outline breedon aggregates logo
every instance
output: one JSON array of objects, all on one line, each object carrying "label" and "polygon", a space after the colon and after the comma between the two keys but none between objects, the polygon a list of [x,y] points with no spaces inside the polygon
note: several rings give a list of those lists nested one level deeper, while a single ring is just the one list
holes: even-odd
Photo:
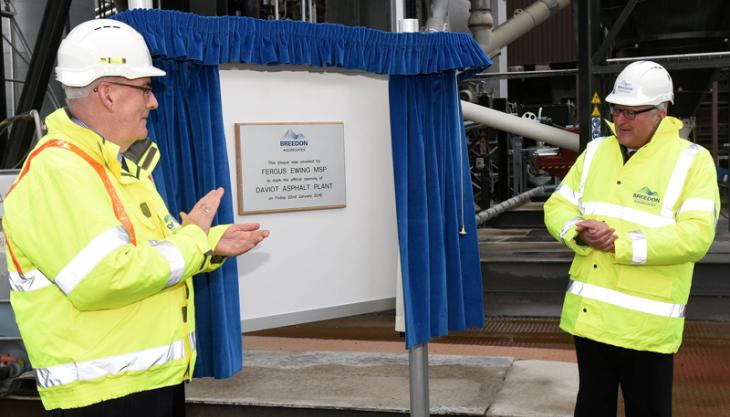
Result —
[{"label": "breedon aggregates logo", "polygon": [[645,186],[633,194],[633,198],[635,203],[654,207],[658,205],[661,200],[659,196],[658,192],[652,191],[649,187]]},{"label": "breedon aggregates logo", "polygon": [[309,143],[307,138],[302,134],[295,133],[293,130],[290,129],[280,138],[279,143],[282,151],[287,152],[301,152],[305,151]]}]

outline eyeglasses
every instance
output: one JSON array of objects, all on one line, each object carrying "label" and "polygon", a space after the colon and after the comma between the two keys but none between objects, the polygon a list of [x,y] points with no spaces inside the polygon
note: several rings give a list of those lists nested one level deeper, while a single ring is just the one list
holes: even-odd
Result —
[{"label": "eyeglasses", "polygon": [[611,105],[609,109],[611,114],[614,119],[618,117],[621,113],[627,120],[634,120],[638,114],[644,113],[650,111],[655,110],[658,108],[655,106],[640,110],[632,110],[620,108],[616,108]]},{"label": "eyeglasses", "polygon": [[152,88],[148,86],[140,86],[129,84],[117,82],[109,81],[104,81],[108,83],[116,85],[124,86],[136,89],[142,91],[143,95],[145,99],[148,99],[152,93]]}]

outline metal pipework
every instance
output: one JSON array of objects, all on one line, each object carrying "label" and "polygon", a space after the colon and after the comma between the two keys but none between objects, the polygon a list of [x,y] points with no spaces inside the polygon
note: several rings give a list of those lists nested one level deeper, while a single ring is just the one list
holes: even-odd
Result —
[{"label": "metal pipework", "polygon": [[468,20],[468,26],[478,44],[486,52],[491,40],[491,35],[494,22],[490,7],[488,5],[486,0],[471,0],[470,14]]},{"label": "metal pipework", "polygon": [[500,49],[509,44],[542,23],[550,17],[558,12],[570,4],[570,0],[541,0],[534,3],[492,31],[491,41],[487,49],[487,54],[491,57],[495,56],[499,53]]},{"label": "metal pipework", "polygon": [[461,103],[463,111],[464,119],[474,121],[489,127],[545,142],[558,147],[571,150],[578,152],[579,148],[579,135],[571,132],[542,124],[533,120],[522,118],[468,102],[462,100]]},{"label": "metal pipework", "polygon": [[128,10],[137,9],[152,9],[153,7],[153,1],[151,0],[129,0],[128,3]]},{"label": "metal pipework", "polygon": [[440,32],[448,30],[448,12],[449,0],[432,0],[430,5],[431,13],[430,17],[427,20],[424,31],[428,32]]},{"label": "metal pipework", "polygon": [[522,205],[528,202],[531,197],[546,195],[554,191],[555,186],[539,186],[502,202],[495,206],[480,212],[476,215],[476,222],[477,226],[485,223],[489,220],[508,210]]}]

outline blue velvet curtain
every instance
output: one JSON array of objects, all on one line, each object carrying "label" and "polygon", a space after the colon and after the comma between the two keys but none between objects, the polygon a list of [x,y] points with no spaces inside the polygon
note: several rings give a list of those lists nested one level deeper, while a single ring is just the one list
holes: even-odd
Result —
[{"label": "blue velvet curtain", "polygon": [[[264,65],[300,65],[351,69],[391,75],[391,124],[396,182],[399,238],[403,267],[408,347],[425,342],[448,331],[483,326],[482,296],[470,178],[454,72],[462,71],[461,76],[487,68],[492,63],[468,33],[388,33],[370,29],[329,24],[312,24],[296,21],[265,21],[242,17],[205,17],[173,11],[135,9],[114,17],[138,29],[145,39],[157,65],[169,72],[167,77],[153,80],[160,107],[150,119],[150,135],[160,146],[163,160],[156,178],[171,210],[187,209],[210,188],[224,185],[230,198],[230,182],[222,123],[217,65],[237,62]],[[198,363],[195,376],[227,377],[241,368],[241,345],[236,264],[228,261],[221,272],[196,279],[196,316],[198,332]],[[221,223],[231,222],[234,214],[230,199],[226,199],[216,219]],[[464,221],[468,235],[454,234]]]},{"label": "blue velvet curtain", "polygon": [[427,342],[433,337],[446,335],[449,330],[463,330],[468,327],[480,327],[484,325],[483,296],[470,172],[463,123],[454,70],[437,74],[418,76],[390,76],[389,82],[391,130],[400,252],[403,278],[406,331],[406,344],[408,348]]},{"label": "blue velvet curtain", "polygon": [[[224,187],[225,194],[213,224],[234,223],[231,186],[221,109],[219,74],[217,66],[207,66],[188,61],[180,62],[168,59],[156,58],[153,65],[166,71],[166,77],[153,77],[153,87],[160,107],[151,113],[149,121],[150,135],[160,148],[161,158],[159,166],[155,173],[156,183],[172,214],[176,215],[181,211],[188,211],[198,199],[214,188]],[[231,259],[215,272],[195,276],[193,281],[195,290],[197,349],[199,353],[194,376],[212,376],[223,378],[230,376],[242,367],[242,354],[241,331],[237,264]]]}]

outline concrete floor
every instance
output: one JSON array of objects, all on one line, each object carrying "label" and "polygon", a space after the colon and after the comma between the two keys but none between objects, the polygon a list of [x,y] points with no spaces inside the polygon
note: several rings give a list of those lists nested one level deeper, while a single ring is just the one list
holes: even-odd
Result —
[{"label": "concrete floor", "polygon": [[[286,409],[290,415],[306,415],[313,410],[339,410],[340,415],[409,414],[409,381],[408,356],[401,343],[389,342],[391,350],[399,349],[401,353],[313,351],[288,351],[292,340],[253,337],[254,344],[278,347],[279,351],[250,349],[246,352],[244,370],[228,380],[197,379],[187,386],[186,394],[191,416],[218,415],[244,415],[241,409],[255,407],[259,412]],[[554,417],[571,416],[577,387],[577,369],[575,363],[488,356],[430,354],[429,359],[430,410],[432,415],[508,417]],[[359,349],[382,350],[383,345],[364,341],[358,345]],[[315,347],[316,341],[310,341],[308,348]],[[343,340],[339,347],[349,344]],[[328,343],[329,348],[338,347]]]}]

